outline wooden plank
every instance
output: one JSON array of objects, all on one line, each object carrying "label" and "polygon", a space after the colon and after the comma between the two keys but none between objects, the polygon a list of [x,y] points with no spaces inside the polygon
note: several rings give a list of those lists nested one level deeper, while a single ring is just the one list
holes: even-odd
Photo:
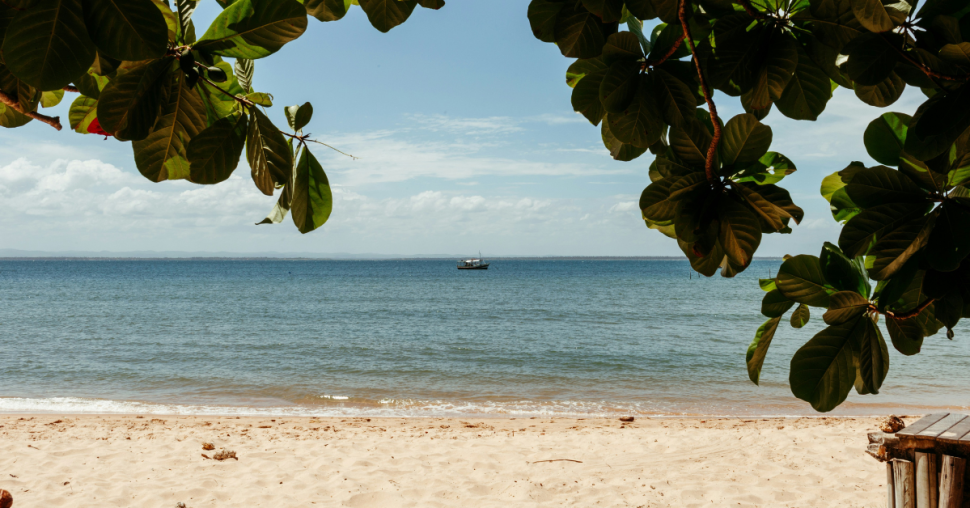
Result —
[{"label": "wooden plank", "polygon": [[916,508],[938,508],[937,501],[938,493],[938,489],[936,465],[936,453],[915,452],[916,466]]},{"label": "wooden plank", "polygon": [[915,501],[915,472],[913,462],[902,459],[893,459],[894,475],[895,499],[895,508],[916,508]]},{"label": "wooden plank", "polygon": [[887,477],[887,489],[888,493],[887,508],[895,508],[895,493],[893,471],[893,465],[892,461],[886,461]]},{"label": "wooden plank", "polygon": [[953,426],[939,435],[937,439],[944,442],[955,443],[968,434],[970,434],[970,416],[959,423]]},{"label": "wooden plank", "polygon": [[934,439],[968,417],[965,415],[952,413],[924,430],[916,434],[916,437],[920,439]]},{"label": "wooden plank", "polygon": [[961,458],[944,455],[940,475],[939,508],[961,508],[963,497],[963,488],[966,460]]},{"label": "wooden plank", "polygon": [[949,413],[934,413],[926,416],[896,433],[897,436],[902,437],[912,437],[949,415]]}]

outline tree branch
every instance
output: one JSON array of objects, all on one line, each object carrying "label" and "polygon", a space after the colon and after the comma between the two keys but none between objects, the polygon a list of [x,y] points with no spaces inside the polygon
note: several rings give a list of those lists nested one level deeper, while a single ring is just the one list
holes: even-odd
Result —
[{"label": "tree branch", "polygon": [[199,77],[202,81],[221,92],[225,95],[247,106],[252,107],[255,105],[252,101],[238,96],[222,88],[215,83],[211,81],[200,73]]},{"label": "tree branch", "polygon": [[72,85],[69,85],[62,88],[65,92],[69,92],[80,93],[80,91],[76,86]]},{"label": "tree branch", "polygon": [[706,83],[691,35],[687,21],[686,6],[687,0],[679,0],[678,15],[683,31],[685,37],[689,44],[697,72],[702,91],[706,102],[708,106],[714,132],[711,144],[708,150],[705,163],[705,172],[709,182],[719,181],[714,169],[713,165],[717,147],[721,137],[721,128],[718,120],[716,107],[711,97],[711,93]]},{"label": "tree branch", "polygon": [[[913,59],[904,51],[891,41],[886,40],[887,43],[895,49],[897,53],[909,63],[915,66],[928,76],[934,78],[950,81],[966,81],[970,80],[970,75],[955,76],[943,74],[933,71],[924,64]],[[882,38],[886,39],[885,34]]]},{"label": "tree branch", "polygon": [[643,66],[644,68],[649,67],[654,67],[658,66],[662,64],[672,56],[679,48],[686,36],[683,32],[682,35],[676,40],[674,42],[671,47],[659,60],[655,61],[646,61]]},{"label": "tree branch", "polygon": [[59,120],[59,117],[52,117],[32,111],[24,112],[18,101],[8,94],[6,92],[0,91],[0,101],[8,107],[10,107],[28,117],[32,118],[54,127],[58,131],[62,130],[62,126]]},{"label": "tree branch", "polygon": [[934,303],[935,303],[936,299],[930,299],[925,302],[914,309],[911,310],[904,313],[896,314],[890,311],[886,311],[884,314],[888,317],[899,320],[903,320],[913,318],[918,316],[927,308]]}]

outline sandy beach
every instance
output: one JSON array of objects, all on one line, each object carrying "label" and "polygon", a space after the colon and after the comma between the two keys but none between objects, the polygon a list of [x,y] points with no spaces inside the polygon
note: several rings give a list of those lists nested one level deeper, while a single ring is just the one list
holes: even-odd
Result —
[{"label": "sandy beach", "polygon": [[[50,415],[0,415],[0,487],[13,493],[15,507],[175,507],[178,501],[190,508],[238,506],[256,507],[345,506],[353,507],[470,506],[747,507],[884,507],[885,467],[865,454],[866,432],[876,428],[875,418],[671,419],[639,419],[629,424],[614,419],[530,418],[480,419],[392,418],[296,418]],[[235,451],[239,460],[207,460],[223,448]],[[202,442],[214,443],[214,451],[202,450]]]}]

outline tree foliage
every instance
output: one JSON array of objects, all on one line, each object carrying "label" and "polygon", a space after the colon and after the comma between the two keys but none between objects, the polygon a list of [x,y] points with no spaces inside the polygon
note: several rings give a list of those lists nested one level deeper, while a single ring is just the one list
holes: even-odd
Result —
[{"label": "tree foliage", "polygon": [[[37,119],[61,130],[60,120],[38,112],[60,102],[66,91],[79,93],[69,108],[69,126],[76,133],[101,135],[131,142],[137,170],[152,182],[183,179],[199,184],[215,184],[227,180],[237,167],[244,150],[257,188],[267,196],[280,192],[279,202],[261,224],[280,223],[292,209],[292,219],[301,233],[313,232],[329,219],[333,198],[326,174],[306,143],[320,143],[302,132],[312,117],[312,105],[292,106],[285,111],[292,133],[280,131],[262,109],[273,106],[272,94],[254,91],[254,61],[271,55],[306,32],[309,15],[323,21],[338,21],[354,5],[360,5],[375,28],[385,33],[406,20],[417,5],[438,10],[445,2],[437,0],[217,0],[223,10],[198,38],[192,18],[198,0],[117,0],[0,0],[0,125],[13,129]],[[232,65],[223,58],[235,59]]]},{"label": "tree foliage", "polygon": [[[769,319],[758,329],[746,355],[750,379],[758,384],[763,362],[783,316],[791,309],[790,324],[799,329],[811,319],[811,307],[820,308],[827,327],[806,343],[791,360],[790,382],[793,393],[820,411],[829,411],[844,401],[853,386],[859,394],[877,394],[889,370],[888,346],[876,323],[884,316],[893,347],[907,356],[918,353],[925,338],[946,327],[949,338],[957,321],[970,311],[970,102],[970,5],[948,0],[785,0],[531,0],[527,14],[536,39],[556,44],[563,56],[574,59],[566,73],[573,109],[600,129],[604,146],[617,161],[630,161],[651,152],[650,183],[641,194],[640,206],[645,224],[676,240],[694,269],[705,275],[733,276],[748,267],[764,234],[787,234],[805,215],[779,183],[796,169],[791,159],[770,150],[772,129],[761,122],[773,108],[792,120],[817,120],[837,87],[852,89],[859,100],[874,107],[889,107],[909,85],[920,88],[927,99],[912,116],[887,112],[871,122],[862,137],[869,155],[881,165],[870,168],[857,161],[824,179],[820,191],[843,228],[837,245],[826,243],[819,256],[787,257],[774,279],[760,281],[765,294],[761,312]],[[712,90],[738,98],[745,112],[724,122],[718,115]],[[643,20],[660,21],[645,34]]]}]

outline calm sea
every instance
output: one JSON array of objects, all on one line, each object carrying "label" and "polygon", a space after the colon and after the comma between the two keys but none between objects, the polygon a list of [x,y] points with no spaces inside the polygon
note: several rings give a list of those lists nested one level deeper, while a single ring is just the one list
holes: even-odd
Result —
[{"label": "calm sea", "polygon": [[[0,261],[0,412],[93,412],[102,413],[485,416],[548,415],[813,415],[811,408],[789,394],[787,366],[794,351],[824,326],[819,312],[803,330],[780,326],[765,365],[761,387],[749,382],[745,367],[745,350],[761,322],[759,278],[775,272],[781,261],[761,260],[735,279],[691,277],[688,263],[678,260],[547,261],[497,260],[488,271],[457,271],[453,260],[351,261],[229,261],[217,260],[71,261]],[[926,340],[921,356],[905,357],[891,349],[891,371],[879,396],[852,395],[836,414],[915,413],[937,407],[970,408],[970,326],[961,325],[953,342],[940,334]]]}]

